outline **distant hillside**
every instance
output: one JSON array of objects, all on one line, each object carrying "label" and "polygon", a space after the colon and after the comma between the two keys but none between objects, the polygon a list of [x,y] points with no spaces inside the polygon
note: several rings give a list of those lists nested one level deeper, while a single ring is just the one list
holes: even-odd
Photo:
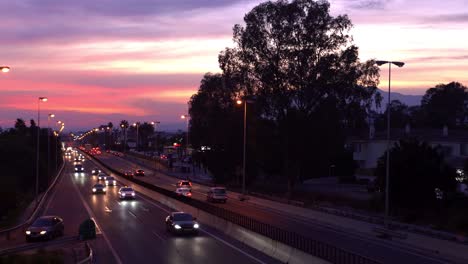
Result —
[{"label": "distant hillside", "polygon": [[[399,93],[393,92],[391,92],[391,100],[398,100],[407,105],[410,106],[420,105],[422,97],[424,96],[420,95],[407,95]],[[383,97],[382,106],[383,107],[385,106],[388,99],[388,92],[383,91],[379,89],[379,91]]]}]

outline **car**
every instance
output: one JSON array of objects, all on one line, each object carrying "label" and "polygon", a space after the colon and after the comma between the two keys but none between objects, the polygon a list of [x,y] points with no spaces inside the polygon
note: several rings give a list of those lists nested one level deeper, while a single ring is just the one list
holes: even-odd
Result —
[{"label": "car", "polygon": [[102,184],[98,184],[100,183],[96,184],[95,184],[92,189],[93,194],[103,193],[104,195],[106,192],[106,187]]},{"label": "car", "polygon": [[133,178],[134,177],[134,173],[131,171],[125,171],[124,170],[123,175],[128,178]]},{"label": "car", "polygon": [[105,180],[108,175],[102,172],[98,174],[98,181],[103,180]]},{"label": "car", "polygon": [[166,217],[165,221],[166,225],[166,230],[170,232],[179,233],[193,233],[197,234],[200,226],[199,225],[196,221],[196,217],[195,219],[191,214],[183,212],[172,212],[171,214]]},{"label": "car", "polygon": [[208,190],[207,195],[207,201],[211,202],[215,202],[217,201],[221,202],[226,203],[227,199],[227,193],[225,188],[223,187],[212,187]]},{"label": "car", "polygon": [[81,164],[81,160],[79,158],[75,158],[74,161],[73,165],[74,163],[74,165]]},{"label": "car", "polygon": [[139,169],[135,170],[135,171],[134,175],[137,176],[144,176],[145,174],[144,170],[140,169]]},{"label": "car", "polygon": [[119,198],[122,199],[135,199],[135,196],[136,194],[132,187],[124,186],[126,187],[121,187],[118,192],[119,194]]},{"label": "car", "polygon": [[191,198],[192,195],[191,190],[190,188],[182,187],[181,188],[177,188],[175,192],[176,195],[179,196],[184,197]]},{"label": "car", "polygon": [[105,185],[108,186],[116,186],[117,183],[114,177],[110,176],[107,176],[105,179]]},{"label": "car", "polygon": [[77,172],[84,172],[84,167],[80,164],[78,164],[74,166],[74,171]]},{"label": "car", "polygon": [[181,180],[175,185],[178,187],[183,187],[190,188],[192,187],[192,183],[188,180]]},{"label": "car", "polygon": [[36,239],[40,239],[44,240],[45,239],[50,240],[58,236],[63,236],[64,232],[64,228],[63,219],[57,216],[41,216],[34,221],[25,231],[26,239],[28,242]]},{"label": "car", "polygon": [[97,175],[102,172],[99,168],[94,168],[92,171],[92,175],[98,176]]}]

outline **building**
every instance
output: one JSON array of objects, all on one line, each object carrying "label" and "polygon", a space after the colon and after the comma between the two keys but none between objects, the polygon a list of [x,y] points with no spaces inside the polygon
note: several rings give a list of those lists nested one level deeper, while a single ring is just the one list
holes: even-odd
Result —
[{"label": "building", "polygon": [[[403,138],[415,138],[421,141],[425,141],[430,145],[434,147],[440,147],[448,164],[455,168],[462,168],[464,162],[468,157],[468,130],[449,130],[446,126],[442,129],[411,129],[408,124],[405,129],[391,129],[390,138],[391,146]],[[372,125],[368,131],[352,131],[347,138],[347,145],[353,150],[353,157],[359,167],[358,174],[372,174],[373,169],[377,168],[377,160],[385,153],[387,146],[387,134],[386,130],[382,131],[376,131]]]}]

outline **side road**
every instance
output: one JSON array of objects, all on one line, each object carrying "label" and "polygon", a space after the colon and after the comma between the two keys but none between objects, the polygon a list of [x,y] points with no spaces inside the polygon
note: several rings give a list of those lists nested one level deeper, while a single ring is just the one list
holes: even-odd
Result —
[{"label": "side road", "polygon": [[[258,207],[266,208],[269,210],[289,215],[302,220],[318,222],[325,227],[350,234],[367,239],[378,240],[382,240],[374,230],[375,228],[382,227],[381,220],[358,215],[351,212],[346,212],[333,209],[319,207],[312,209],[300,207],[254,196],[250,196],[245,202]],[[464,263],[468,263],[468,248],[467,239],[450,233],[427,230],[423,227],[413,226],[402,223],[394,222],[393,226],[398,229],[406,235],[406,239],[395,238],[386,242],[412,251],[416,251],[423,255],[428,253],[448,258],[457,262]],[[151,170],[158,170],[159,173],[174,177],[185,178],[188,173],[167,173],[160,168],[156,168],[156,162],[149,162],[143,158],[131,157],[127,155],[125,159]],[[229,198],[234,199],[238,199],[239,193],[229,191]],[[197,177],[190,176],[196,182],[203,183],[203,181],[197,181]]]}]

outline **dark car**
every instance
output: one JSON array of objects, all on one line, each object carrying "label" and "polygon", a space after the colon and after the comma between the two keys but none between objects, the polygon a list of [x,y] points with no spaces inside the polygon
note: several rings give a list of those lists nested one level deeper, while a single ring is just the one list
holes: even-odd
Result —
[{"label": "dark car", "polygon": [[199,225],[195,220],[197,219],[191,216],[191,214],[182,212],[173,212],[168,216],[167,216],[165,221],[166,225],[166,230],[171,232],[178,233],[192,233],[196,234],[198,233]]},{"label": "dark car", "polygon": [[138,176],[144,176],[145,174],[144,170],[140,169],[136,169],[138,170],[135,170],[135,174],[133,175]]},{"label": "dark car", "polygon": [[75,173],[83,173],[84,171],[84,167],[80,164],[78,164],[74,166],[74,169]]},{"label": "dark car", "polygon": [[102,172],[99,168],[94,168],[92,171],[92,175],[98,176],[97,175]]},{"label": "dark car", "polygon": [[63,221],[60,217],[56,216],[42,216],[37,218],[31,226],[27,228],[25,232],[27,242],[37,239],[37,240],[42,239],[42,240],[46,239],[49,240],[54,238],[58,236],[63,236],[64,232],[64,226]]},{"label": "dark car", "polygon": [[92,189],[93,194],[103,193],[104,194],[106,193],[106,189],[105,185],[101,184],[97,183],[99,184],[95,184]]},{"label": "dark car", "polygon": [[192,187],[192,183],[188,180],[182,180],[178,181],[178,182],[176,186],[180,188],[181,187],[190,188]]},{"label": "dark car", "polygon": [[133,178],[134,177],[134,173],[131,171],[125,171],[124,170],[123,175],[128,178]]}]

